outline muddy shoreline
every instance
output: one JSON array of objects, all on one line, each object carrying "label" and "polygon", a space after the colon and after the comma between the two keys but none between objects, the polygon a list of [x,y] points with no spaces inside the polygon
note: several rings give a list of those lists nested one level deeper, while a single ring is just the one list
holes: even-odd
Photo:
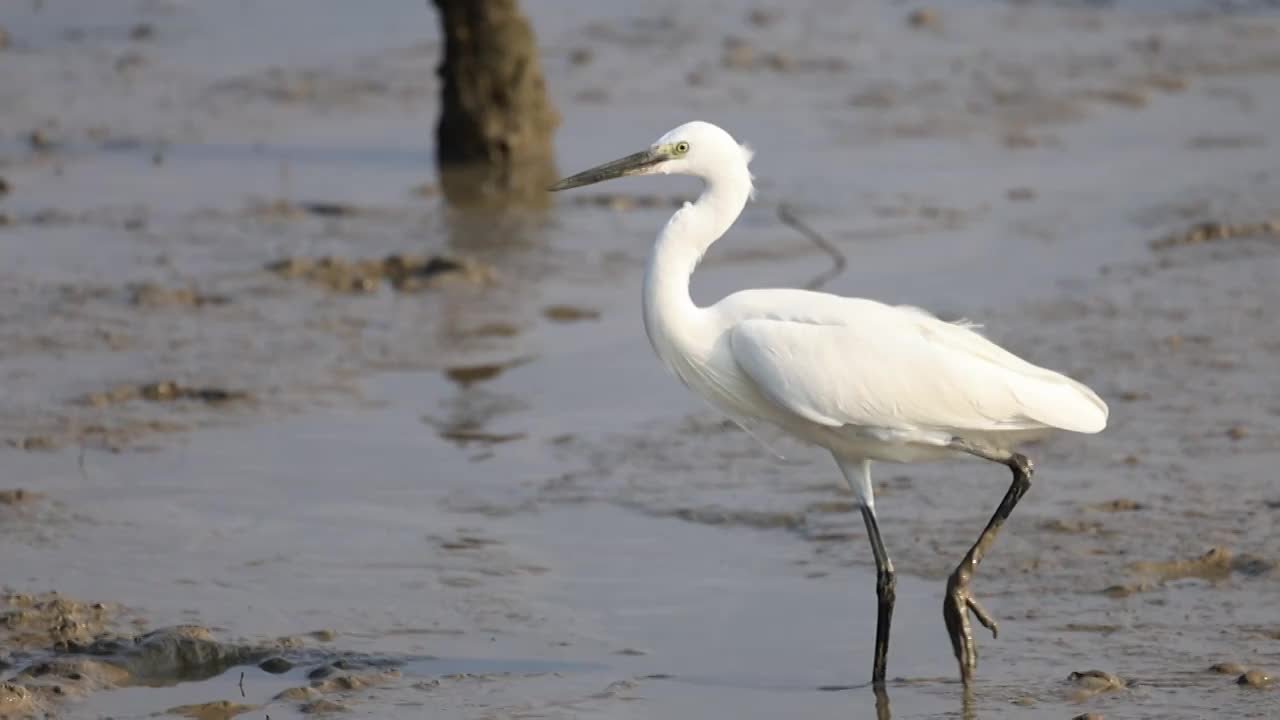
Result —
[{"label": "muddy shoreline", "polygon": [[[860,519],[826,458],[763,432],[754,438],[714,417],[661,372],[644,341],[636,306],[647,243],[692,186],[649,179],[564,201],[547,212],[471,218],[443,207],[431,173],[437,29],[420,0],[389,0],[362,14],[335,0],[222,5],[106,0],[89,9],[51,0],[0,9],[0,372],[0,717],[302,717],[345,710],[383,717],[868,716],[874,573]],[[841,248],[850,265],[825,288],[972,318],[1014,351],[1091,383],[1112,405],[1112,425],[1099,437],[1059,437],[1031,447],[1038,479],[974,581],[1002,634],[980,638],[979,685],[963,699],[940,620],[942,580],[990,513],[1007,478],[977,463],[875,468],[882,532],[902,578],[890,669],[894,717],[1269,717],[1280,711],[1280,625],[1272,605],[1280,586],[1278,341],[1280,190],[1280,14],[1266,3],[986,2],[919,8],[872,2],[663,8],[528,2],[561,115],[560,165],[571,170],[620,154],[693,115],[724,124],[756,148],[760,196],[708,260],[693,289],[702,303],[744,286],[802,285],[826,268],[827,257],[777,219],[783,203]]]}]

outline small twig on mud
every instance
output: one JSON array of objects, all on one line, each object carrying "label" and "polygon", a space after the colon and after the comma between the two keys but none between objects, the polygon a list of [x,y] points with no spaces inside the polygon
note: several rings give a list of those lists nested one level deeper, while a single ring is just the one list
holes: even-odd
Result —
[{"label": "small twig on mud", "polygon": [[812,278],[805,286],[806,289],[817,290],[828,282],[841,274],[847,266],[846,256],[832,243],[822,235],[802,221],[795,215],[788,204],[784,203],[778,206],[777,213],[779,220],[784,224],[794,229],[813,243],[830,256],[832,260],[832,267]]},{"label": "small twig on mud", "polygon": [[239,689],[241,693],[242,698],[247,697],[245,692],[244,685],[244,680],[245,674],[242,670],[239,677]]}]

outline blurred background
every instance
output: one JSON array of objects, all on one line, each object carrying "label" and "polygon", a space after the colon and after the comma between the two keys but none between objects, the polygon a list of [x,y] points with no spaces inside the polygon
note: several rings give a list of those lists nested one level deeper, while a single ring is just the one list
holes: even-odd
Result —
[{"label": "blurred background", "polygon": [[[650,2],[543,0],[4,0],[0,27],[0,716],[282,718],[345,710],[372,717],[1273,717],[1280,705],[1267,673],[1280,670],[1280,511],[1277,358],[1280,341],[1280,3],[1263,0],[857,0]],[[695,278],[694,299],[707,304],[738,288],[806,285],[971,318],[1012,351],[1089,383],[1112,405],[1111,427],[1099,437],[1061,437],[1032,448],[1038,479],[976,579],[1002,635],[982,638],[977,687],[963,695],[940,617],[944,578],[990,514],[1007,481],[979,463],[877,468],[880,523],[900,576],[888,698],[877,705],[868,683],[874,624],[874,568],[857,511],[825,454],[729,426],[665,374],[643,338],[639,284],[651,238],[698,184],[685,178],[637,178],[552,197],[542,191],[555,178],[644,148],[669,129],[691,119],[711,120],[754,148],[758,196]],[[832,276],[832,258],[779,215],[782,207],[821,234],[847,264]]]}]

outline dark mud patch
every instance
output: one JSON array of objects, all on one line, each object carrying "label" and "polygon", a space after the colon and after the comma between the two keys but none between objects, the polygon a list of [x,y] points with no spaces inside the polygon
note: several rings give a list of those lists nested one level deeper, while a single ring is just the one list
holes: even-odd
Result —
[{"label": "dark mud patch", "polygon": [[14,507],[33,503],[45,497],[43,493],[31,491],[20,488],[15,488],[11,489],[0,489],[0,506],[7,506]]},{"label": "dark mud patch", "polygon": [[806,521],[804,513],[785,511],[762,511],[708,507],[678,508],[663,512],[652,512],[656,516],[664,516],[677,518],[692,523],[717,526],[744,527],[758,529],[778,529],[799,530],[805,527]]},{"label": "dark mud patch", "polygon": [[1126,498],[1119,498],[1103,502],[1089,505],[1088,508],[1094,510],[1111,513],[1139,511],[1145,509],[1145,505],[1137,501]]},{"label": "dark mud patch", "polygon": [[472,444],[493,445],[511,442],[526,438],[527,434],[522,432],[506,433],[487,432],[478,426],[471,426],[467,424],[456,424],[448,427],[440,428],[438,433],[440,437],[457,445],[464,446]]},{"label": "dark mud patch", "polygon": [[1215,221],[1210,221],[1199,223],[1186,230],[1170,234],[1151,242],[1150,246],[1156,250],[1221,241],[1234,238],[1255,238],[1280,239],[1280,219],[1253,223],[1234,223]]},{"label": "dark mud patch", "polygon": [[[364,206],[335,201],[292,202],[283,198],[252,203],[247,210],[249,214],[258,220],[298,220],[306,218],[315,218],[325,220],[348,219],[400,219],[402,212],[392,208]],[[434,191],[434,186],[426,186],[430,189],[419,188],[415,194],[430,196]]]},{"label": "dark mud patch", "polygon": [[601,313],[595,309],[566,305],[552,305],[543,309],[543,315],[549,320],[560,323],[566,323],[586,321],[599,319]]},{"label": "dark mud patch", "polygon": [[152,283],[138,283],[128,287],[130,305],[148,308],[197,308],[209,305],[222,305],[231,302],[227,296],[204,294],[192,287],[167,287]]},{"label": "dark mud patch", "polygon": [[271,674],[281,674],[291,671],[295,664],[284,658],[276,656],[262,661],[258,666],[262,670]]},{"label": "dark mud patch", "polygon": [[221,405],[237,401],[246,401],[252,399],[252,395],[246,391],[234,390],[213,386],[189,386],[176,381],[166,380],[136,385],[122,385],[104,392],[89,394],[81,399],[81,403],[95,407],[103,407],[140,400],[155,403],[168,403],[182,400],[195,401],[210,405]]},{"label": "dark mud patch", "polygon": [[520,334],[520,328],[510,323],[502,322],[488,322],[460,331],[460,335],[467,337],[478,338],[507,338],[514,337]]},{"label": "dark mud patch", "polygon": [[1060,518],[1051,518],[1040,522],[1040,529],[1050,532],[1072,535],[1101,535],[1107,532],[1101,522],[1077,519],[1071,520]]},{"label": "dark mud patch", "polygon": [[156,435],[162,435],[188,431],[192,427],[185,423],[163,419],[120,418],[106,424],[80,422],[74,417],[58,417],[38,431],[6,441],[12,447],[30,452],[55,451],[68,446],[74,447],[103,449],[112,452],[121,452],[128,448],[144,449],[143,439]]},{"label": "dark mud patch", "polygon": [[576,205],[597,207],[622,212],[638,209],[671,208],[680,208],[688,199],[684,197],[649,194],[601,193],[574,195],[572,201]]},{"label": "dark mud patch", "polygon": [[413,292],[439,287],[444,284],[460,282],[472,285],[488,285],[496,281],[496,273],[492,268],[470,259],[439,256],[426,257],[392,254],[380,259],[360,259],[350,260],[327,256],[314,259],[304,258],[287,258],[267,264],[266,269],[283,278],[303,281],[313,286],[339,293],[358,294],[375,292],[385,284],[400,292]]},{"label": "dark mud patch", "polygon": [[450,367],[445,370],[445,376],[452,382],[464,388],[495,379],[506,371],[530,362],[531,358],[517,358],[504,362]]}]

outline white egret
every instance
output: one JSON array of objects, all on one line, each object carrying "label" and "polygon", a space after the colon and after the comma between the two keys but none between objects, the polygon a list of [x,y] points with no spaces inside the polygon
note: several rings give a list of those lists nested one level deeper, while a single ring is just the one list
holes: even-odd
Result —
[{"label": "white egret", "polygon": [[876,688],[883,687],[895,588],[894,569],[879,532],[870,473],[872,461],[904,463],[973,456],[1008,466],[1014,481],[980,535],[948,579],[942,614],[966,685],[976,669],[977,653],[968,613],[996,635],[998,625],[971,594],[970,580],[1001,526],[1030,485],[1032,462],[1012,449],[1017,443],[1054,429],[1093,434],[1105,429],[1108,406],[1088,386],[1023,360],[978,334],[968,323],[949,323],[917,308],[796,289],[753,289],[737,292],[706,308],[694,304],[689,293],[690,278],[707,249],[729,229],[753,194],[752,152],[714,124],[692,121],[666,133],[647,149],[561,180],[550,189],[556,192],[629,175],[676,174],[700,177],[706,185],[696,202],[684,204],[670,219],[653,246],[643,286],[643,315],[645,330],[659,359],[687,386],[733,420],[770,422],[793,437],[829,449],[854,495],[865,524],[877,569],[878,614],[872,679]]}]

